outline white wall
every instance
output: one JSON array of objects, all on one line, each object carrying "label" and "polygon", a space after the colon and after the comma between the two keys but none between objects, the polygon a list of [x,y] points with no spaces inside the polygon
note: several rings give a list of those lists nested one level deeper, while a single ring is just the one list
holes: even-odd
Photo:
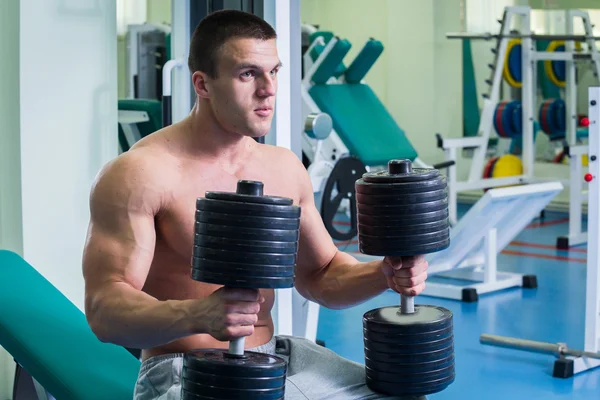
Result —
[{"label": "white wall", "polygon": [[[0,1],[0,43],[3,56],[0,60],[0,68],[3,78],[11,78],[8,87],[4,82],[0,94],[0,148],[11,154],[10,158],[2,158],[0,189],[0,215],[3,229],[0,238],[0,247],[16,249],[79,308],[83,310],[84,286],[81,270],[81,258],[89,218],[88,201],[90,186],[101,166],[117,155],[117,112],[116,1],[79,0],[75,1],[53,0]],[[4,361],[0,366],[0,399],[9,398],[11,372]],[[22,231],[5,228],[18,226],[19,207],[22,212]]]}]

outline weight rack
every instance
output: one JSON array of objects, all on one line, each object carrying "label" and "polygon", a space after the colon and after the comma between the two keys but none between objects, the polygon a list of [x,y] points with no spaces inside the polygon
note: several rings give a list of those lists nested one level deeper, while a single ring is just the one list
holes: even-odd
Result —
[{"label": "weight rack", "polygon": [[[449,203],[451,222],[457,223],[457,193],[470,190],[548,181],[534,176],[535,149],[533,123],[536,118],[537,61],[548,60],[566,61],[566,103],[567,124],[566,140],[569,145],[575,145],[577,128],[575,60],[585,58],[593,62],[596,74],[600,77],[600,57],[595,44],[600,37],[594,37],[588,12],[577,10],[567,10],[566,35],[537,35],[531,31],[531,8],[526,6],[505,7],[498,34],[447,33],[448,39],[496,40],[495,59],[491,65],[490,90],[485,96],[477,137],[445,139],[438,135],[438,145],[445,153],[446,160],[457,162],[457,149],[474,149],[468,180],[462,181],[457,180],[456,165],[449,167]],[[482,178],[481,174],[483,170],[490,137],[493,126],[495,109],[500,100],[500,90],[503,78],[502,73],[509,41],[516,38],[521,38],[521,58],[522,80],[521,94],[523,130],[523,147],[522,151],[523,175],[501,178]],[[568,237],[559,239],[559,245],[563,247],[585,243],[587,239],[581,227],[582,186],[575,183],[580,175],[581,163],[578,170],[572,170],[570,179],[561,183],[570,186],[569,233]],[[533,42],[537,40],[565,40],[565,52],[537,51]],[[591,51],[583,54],[575,51],[575,41],[585,41],[588,45]],[[581,18],[585,31],[584,35],[574,35],[574,20]],[[511,22],[520,19],[520,34],[511,33]],[[571,165],[578,164],[572,158]]]},{"label": "weight rack", "polygon": [[590,123],[588,148],[589,154],[589,172],[584,175],[580,174],[578,179],[587,181],[589,186],[588,193],[588,233],[589,243],[587,257],[584,347],[583,351],[569,349],[567,345],[563,343],[554,344],[485,334],[481,336],[479,341],[483,344],[542,353],[555,354],[558,358],[554,363],[553,377],[568,378],[574,375],[600,366],[600,254],[598,249],[600,224],[600,162],[598,158],[600,154],[600,86],[588,87],[588,101]]}]

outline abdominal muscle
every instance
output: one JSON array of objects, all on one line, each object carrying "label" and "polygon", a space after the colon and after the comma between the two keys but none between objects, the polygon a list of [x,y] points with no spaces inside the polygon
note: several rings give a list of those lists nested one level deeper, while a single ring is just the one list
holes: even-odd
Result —
[{"label": "abdominal muscle", "polygon": [[[143,291],[160,300],[184,300],[205,298],[222,286],[194,281],[190,276],[190,267],[189,262],[182,262],[180,258],[175,265],[173,258],[156,256],[145,284]],[[142,350],[142,360],[159,355],[177,353],[184,353],[191,350],[213,348],[225,349],[229,348],[229,342],[222,342],[207,334],[199,334],[186,337],[154,348]],[[274,301],[274,291],[270,289],[260,289],[260,292],[265,299],[258,314],[258,320],[254,327],[254,333],[250,336],[245,337],[245,349],[253,348],[266,343],[271,339],[274,333],[274,328],[271,313]]]}]

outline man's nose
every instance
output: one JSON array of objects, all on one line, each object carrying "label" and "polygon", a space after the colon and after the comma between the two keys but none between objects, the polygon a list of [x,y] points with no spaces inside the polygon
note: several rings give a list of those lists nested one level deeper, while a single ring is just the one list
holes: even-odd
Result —
[{"label": "man's nose", "polygon": [[258,89],[258,95],[262,97],[266,97],[275,96],[277,87],[276,80],[276,75],[265,74],[263,78],[260,81],[260,85]]}]

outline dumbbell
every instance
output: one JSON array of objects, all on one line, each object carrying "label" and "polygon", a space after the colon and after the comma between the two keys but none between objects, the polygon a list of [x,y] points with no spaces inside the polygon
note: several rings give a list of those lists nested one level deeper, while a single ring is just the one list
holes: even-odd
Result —
[{"label": "dumbbell", "polygon": [[[449,221],[446,178],[434,169],[413,168],[410,160],[392,160],[384,171],[366,173],[355,183],[357,208],[359,250],[365,254],[379,256],[407,257],[440,251],[450,247]],[[400,306],[391,306],[370,310],[363,315],[363,334],[366,380],[368,387],[375,391],[395,396],[409,395],[420,396],[435,393],[443,390],[455,380],[452,312],[444,308],[430,305],[414,305],[414,297],[402,295]]]},{"label": "dumbbell", "polygon": [[[263,195],[263,182],[240,180],[235,193],[225,192],[206,192],[205,197],[196,199],[195,234],[191,274],[192,279],[202,282],[241,288],[289,288],[294,286],[301,209],[288,198]],[[282,357],[244,350],[245,337],[229,342],[229,349],[202,349],[190,351],[184,354],[182,374],[182,400],[254,398],[274,400],[284,398],[287,363]]]}]

